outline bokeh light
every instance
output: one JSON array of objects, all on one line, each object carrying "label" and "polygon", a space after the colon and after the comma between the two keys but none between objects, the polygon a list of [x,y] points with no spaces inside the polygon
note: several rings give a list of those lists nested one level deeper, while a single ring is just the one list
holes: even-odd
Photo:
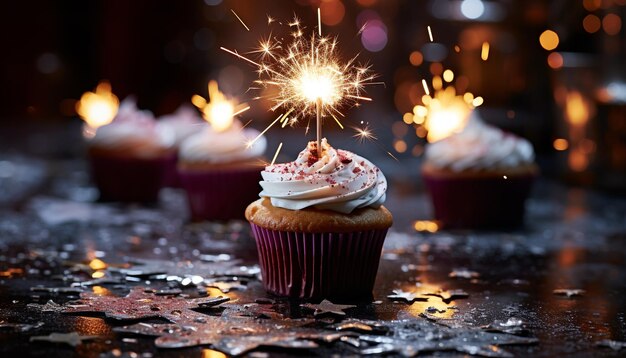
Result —
[{"label": "bokeh light", "polygon": [[424,59],[422,54],[418,51],[414,51],[410,54],[409,59],[410,63],[414,66],[420,66],[423,62]]},{"label": "bokeh light", "polygon": [[563,57],[560,53],[556,52],[551,52],[547,59],[547,60],[549,67],[553,69],[558,69],[562,67],[564,63]]},{"label": "bokeh light", "polygon": [[605,16],[602,20],[602,27],[605,32],[609,35],[615,35],[619,34],[621,29],[622,23],[621,19],[618,15],[611,13]]},{"label": "bokeh light", "polygon": [[323,24],[329,26],[333,26],[339,24],[343,20],[345,13],[345,7],[340,0],[325,0],[320,3],[321,16],[321,20]]},{"label": "bokeh light", "polygon": [[553,146],[555,150],[560,151],[564,151],[568,149],[569,144],[567,140],[562,138],[558,138],[553,141]]},{"label": "bokeh light", "polygon": [[557,33],[551,30],[545,30],[540,36],[539,40],[541,45],[544,49],[549,51],[553,50],[558,46],[559,42],[559,37]]},{"label": "bokeh light", "polygon": [[602,23],[598,16],[592,14],[588,14],[583,20],[583,27],[587,33],[594,33],[600,30]]},{"label": "bokeh light", "polygon": [[388,39],[387,34],[387,29],[385,25],[379,20],[374,20],[367,23],[361,35],[361,41],[364,48],[371,52],[378,52],[385,48],[387,44]]},{"label": "bokeh light", "polygon": [[482,16],[485,10],[485,6],[481,0],[463,0],[461,4],[461,11],[464,16],[469,19],[477,19]]}]

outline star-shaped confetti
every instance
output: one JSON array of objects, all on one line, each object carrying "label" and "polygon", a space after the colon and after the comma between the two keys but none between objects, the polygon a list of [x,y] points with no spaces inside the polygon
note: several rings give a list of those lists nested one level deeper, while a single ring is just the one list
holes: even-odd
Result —
[{"label": "star-shaped confetti", "polygon": [[513,355],[499,347],[506,345],[523,345],[534,344],[539,341],[534,338],[520,337],[508,334],[488,332],[476,327],[465,325],[452,328],[441,324],[437,321],[411,318],[398,321],[390,321],[382,323],[389,327],[389,333],[382,335],[360,335],[357,340],[341,340],[354,346],[355,353],[366,355],[398,354],[403,356],[412,357],[421,353],[444,352],[454,351],[462,353],[492,357],[509,357]]},{"label": "star-shaped confetti", "polygon": [[262,320],[242,315],[246,308],[235,305],[227,305],[221,316],[206,315],[190,310],[186,311],[177,318],[175,323],[162,324],[140,323],[128,326],[114,328],[115,332],[157,337],[154,344],[159,348],[173,349],[203,345],[211,345],[216,349],[231,355],[238,355],[262,346],[269,346],[299,348],[312,348],[311,344],[302,341],[310,341],[314,330],[299,328],[312,322],[310,319],[297,320],[289,319],[271,320],[273,319]]},{"label": "star-shaped confetti", "polygon": [[165,296],[155,294],[152,290],[140,287],[134,287],[127,296],[122,297],[112,296],[102,296],[89,292],[82,292],[80,300],[65,305],[64,313],[102,313],[108,318],[120,320],[136,320],[152,318],[163,318],[171,321],[175,321],[183,311],[198,308],[212,307],[230,300],[224,297],[217,297],[189,299],[178,296],[167,295]]},{"label": "star-shaped confetti", "polygon": [[390,299],[396,301],[404,301],[409,304],[411,304],[416,301],[428,301],[428,297],[424,297],[424,296],[416,292],[399,290],[392,290],[393,294],[386,296]]},{"label": "star-shaped confetti", "polygon": [[89,340],[93,340],[99,338],[99,336],[85,335],[80,335],[76,332],[72,332],[70,333],[52,333],[48,335],[44,336],[34,336],[30,337],[30,342],[38,341],[49,342],[53,343],[66,344],[75,347],[79,345],[84,341]]},{"label": "star-shaped confetti", "polygon": [[583,296],[585,294],[585,290],[579,289],[555,289],[554,291],[553,289],[553,294],[561,296],[565,296],[568,298],[570,298],[579,296]]},{"label": "star-shaped confetti", "polygon": [[515,317],[510,317],[505,321],[497,320],[488,325],[481,327],[485,330],[491,332],[498,332],[511,334],[518,335],[528,335],[529,331],[524,327],[524,321],[519,318]]},{"label": "star-shaped confetti", "polygon": [[469,297],[468,293],[460,289],[454,289],[452,290],[440,290],[436,292],[432,293],[428,293],[425,295],[440,297],[445,303],[449,303],[454,300],[456,299],[460,299]]},{"label": "star-shaped confetti", "polygon": [[27,304],[27,308],[38,310],[42,312],[55,312],[59,313],[63,311],[65,307],[56,303],[52,300],[48,300],[45,304],[31,303]]},{"label": "star-shaped confetti", "polygon": [[309,309],[314,310],[314,316],[324,315],[327,314],[331,314],[341,316],[345,316],[346,314],[343,310],[356,307],[355,305],[345,305],[335,304],[325,299],[319,304],[314,304],[308,303],[299,305],[302,307]]},{"label": "star-shaped confetti", "polygon": [[7,331],[5,330],[16,332],[25,332],[42,327],[44,324],[44,322],[38,322],[33,324],[21,323],[10,323],[2,321],[0,321],[0,331]]}]

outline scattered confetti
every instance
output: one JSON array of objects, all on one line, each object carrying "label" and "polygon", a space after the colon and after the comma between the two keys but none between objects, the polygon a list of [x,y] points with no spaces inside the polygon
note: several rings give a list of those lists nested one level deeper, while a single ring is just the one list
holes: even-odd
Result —
[{"label": "scattered confetti", "polygon": [[439,297],[446,303],[448,303],[456,299],[460,299],[469,297],[469,294],[464,291],[460,289],[456,289],[452,290],[440,290],[434,293],[427,293],[426,295]]},{"label": "scattered confetti", "polygon": [[413,292],[400,290],[392,290],[393,294],[387,296],[389,299],[397,301],[404,301],[409,304],[410,304],[416,301],[428,301],[428,297],[424,297],[423,295]]},{"label": "scattered confetti", "polygon": [[320,304],[314,304],[308,303],[299,305],[302,307],[314,310],[314,316],[329,314],[337,315],[341,316],[345,316],[346,314],[343,310],[356,307],[355,305],[343,305],[335,304],[327,300],[323,300]]},{"label": "scattered confetti", "polygon": [[112,296],[102,296],[89,292],[82,292],[80,300],[66,305],[63,313],[102,313],[108,318],[119,320],[137,320],[151,318],[163,318],[174,322],[182,313],[183,311],[195,308],[203,308],[216,306],[229,300],[229,298],[217,297],[193,299],[189,299],[178,296],[163,296],[155,295],[152,290],[140,287],[134,287],[127,296],[122,297]]},{"label": "scattered confetti", "polygon": [[624,341],[607,340],[603,340],[596,343],[597,346],[610,348],[611,349],[615,351],[619,351],[625,348],[626,348],[626,342]]},{"label": "scattered confetti", "polygon": [[42,327],[44,324],[44,322],[38,322],[34,324],[16,323],[9,323],[2,321],[0,321],[0,331],[24,332],[25,332]]},{"label": "scattered confetti", "polygon": [[75,347],[79,345],[84,341],[98,339],[100,336],[80,335],[76,332],[72,332],[70,333],[52,333],[46,336],[34,336],[30,337],[30,342],[38,341],[65,344]]},{"label": "scattered confetti", "polygon": [[553,289],[553,294],[561,296],[565,296],[568,298],[582,296],[585,294],[585,290],[579,289],[555,289],[554,291]]}]

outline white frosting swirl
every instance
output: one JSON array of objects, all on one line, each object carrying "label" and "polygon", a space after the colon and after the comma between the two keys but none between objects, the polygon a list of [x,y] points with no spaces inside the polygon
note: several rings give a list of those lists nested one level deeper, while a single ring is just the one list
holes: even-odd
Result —
[{"label": "white frosting swirl", "polygon": [[533,147],[527,140],[505,132],[495,127],[486,124],[473,114],[466,127],[460,132],[428,145],[425,154],[427,162],[438,168],[447,168],[457,172],[468,170],[497,169],[507,169],[534,162],[534,154]]},{"label": "white frosting swirl", "polygon": [[230,129],[221,132],[217,132],[210,126],[205,127],[202,131],[188,138],[181,144],[179,152],[179,158],[184,161],[191,162],[225,163],[249,160],[261,157],[264,153],[268,142],[264,136],[259,137],[252,145],[248,145],[260,134],[257,130],[250,128],[242,128],[241,123],[235,119]]},{"label": "white frosting swirl", "polygon": [[94,137],[89,140],[90,145],[104,148],[117,149],[136,149],[136,154],[143,155],[148,155],[160,150],[171,147],[173,143],[173,136],[164,134],[157,130],[155,119],[150,111],[141,111],[137,108],[135,98],[126,98],[121,104],[115,117],[111,123],[97,129]]},{"label": "white frosting swirl", "polygon": [[272,165],[268,166],[261,172],[263,179],[260,183],[263,189],[259,196],[270,198],[272,206],[293,210],[298,210],[310,207],[348,214],[357,208],[372,207],[377,208],[386,200],[387,180],[381,171],[369,161],[353,153],[343,150],[334,150],[324,138],[321,145],[324,149],[322,158],[317,158],[317,143],[313,141],[309,143],[306,149],[301,152],[296,160],[292,162]]},{"label": "white frosting swirl", "polygon": [[157,130],[161,133],[163,137],[168,137],[173,136],[174,145],[178,146],[187,138],[203,129],[207,124],[199,115],[195,109],[188,105],[182,105],[173,113],[162,116],[157,120]]}]

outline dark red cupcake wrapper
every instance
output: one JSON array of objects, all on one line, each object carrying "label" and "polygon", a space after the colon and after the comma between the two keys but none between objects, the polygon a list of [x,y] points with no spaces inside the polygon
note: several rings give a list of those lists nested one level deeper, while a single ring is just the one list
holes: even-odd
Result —
[{"label": "dark red cupcake wrapper", "polygon": [[345,233],[310,233],[277,231],[264,228],[251,223],[252,230],[256,241],[264,286],[270,292],[277,295],[298,298],[356,298],[371,297],[387,229]]},{"label": "dark red cupcake wrapper", "polygon": [[251,202],[257,199],[261,188],[259,182],[261,178],[259,168],[247,168],[228,170],[197,171],[191,170],[179,170],[178,173],[182,188],[186,191],[192,220],[220,220],[243,219],[246,207]]},{"label": "dark red cupcake wrapper", "polygon": [[177,169],[177,162],[178,156],[174,154],[166,163],[166,168],[164,178],[164,186],[174,188],[180,188],[181,186],[180,180]]},{"label": "dark red cupcake wrapper", "polygon": [[530,193],[535,178],[534,174],[510,176],[506,180],[502,177],[482,178],[473,178],[461,177],[457,178],[445,177],[435,177],[424,174],[423,178],[432,200],[435,217],[445,228],[474,229],[504,229],[522,226],[524,221],[525,202]]},{"label": "dark red cupcake wrapper", "polygon": [[172,155],[154,158],[144,158],[113,156],[109,156],[104,154],[89,153],[92,176],[94,181],[100,192],[100,199],[104,201],[137,202],[157,202],[159,192],[163,185],[167,163],[172,160]]}]

